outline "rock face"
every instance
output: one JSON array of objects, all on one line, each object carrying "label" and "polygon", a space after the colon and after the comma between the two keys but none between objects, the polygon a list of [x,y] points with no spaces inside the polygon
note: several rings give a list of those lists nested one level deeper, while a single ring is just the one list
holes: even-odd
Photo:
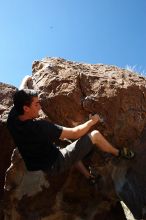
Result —
[{"label": "rock face", "polygon": [[[0,83],[0,180],[1,178],[0,185],[0,205],[2,200],[3,194],[3,190],[5,173],[8,167],[9,165],[10,167],[10,160],[11,156],[14,146],[11,138],[7,130],[6,125],[7,113],[9,110],[10,106],[12,106],[12,98],[11,98],[13,94],[16,90],[16,88],[12,86],[2,83]],[[1,217],[1,209],[0,207],[0,219]]]},{"label": "rock face", "polygon": [[123,212],[120,205],[117,201],[113,199],[115,196],[113,192],[111,192],[103,197],[102,194],[89,185],[81,175],[73,170],[69,173],[65,173],[59,176],[50,177],[44,173],[40,171],[32,172],[28,172],[25,167],[24,163],[16,148],[13,153],[11,161],[11,165],[6,174],[5,191],[5,202],[6,206],[4,208],[5,220],[14,219],[35,219],[48,220],[57,219],[61,220],[68,219],[110,219],[125,219]]},{"label": "rock face", "polygon": [[0,151],[1,149],[0,158],[0,173],[1,177],[0,186],[0,197],[2,194],[3,190],[5,172],[8,167],[10,164],[10,160],[13,148],[13,143],[7,130],[6,127],[7,112],[10,110],[10,106],[12,106],[12,96],[16,90],[16,88],[12,86],[6,84],[0,83]]},{"label": "rock face", "polygon": [[[143,77],[129,71],[112,66],[83,64],[68,61],[62,59],[48,58],[41,61],[35,61],[33,64],[33,87],[38,90],[42,106],[43,111],[48,117],[52,121],[59,124],[72,127],[81,123],[86,120],[89,113],[99,113],[103,119],[104,122],[94,127],[100,130],[113,145],[119,148],[125,146],[132,148],[136,153],[135,159],[128,161],[111,158],[105,160],[106,155],[100,152],[95,152],[90,161],[103,176],[98,189],[89,186],[87,182],[83,176],[73,169],[69,172],[65,173],[58,177],[50,177],[41,172],[32,173],[27,171],[21,158],[16,149],[13,153],[11,164],[6,174],[5,189],[5,205],[4,210],[5,216],[5,220],[13,219],[22,220],[26,219],[57,220],[71,219],[74,220],[94,220],[98,219],[107,220],[125,219],[119,200],[116,194],[124,201],[131,210],[137,219],[141,219],[144,212],[146,202],[145,193],[146,183],[145,166],[146,144],[145,131],[146,119],[145,115],[146,111],[146,79]],[[89,161],[84,162],[89,163]]]},{"label": "rock face", "polygon": [[146,178],[145,171],[146,167],[145,163],[146,159],[146,128],[145,128],[142,133],[140,138],[137,140],[133,146],[133,148],[136,153],[136,154],[135,158],[131,161],[127,162],[123,161],[118,161],[114,167],[113,165],[112,172],[112,177],[115,184],[116,191],[119,196],[129,208],[133,214],[136,220],[137,219],[146,219]]},{"label": "rock face", "polygon": [[114,66],[98,65],[81,64],[70,62],[60,59],[45,59],[42,61],[37,61],[33,63],[33,71],[34,87],[40,91],[40,95],[42,102],[43,110],[51,120],[66,126],[73,126],[85,120],[89,113],[93,113],[98,112],[104,119],[104,123],[101,128],[105,136],[107,136],[116,146],[131,145],[141,133],[146,123],[145,110],[146,112],[146,104],[145,100],[146,90],[145,86],[146,82],[144,78],[133,73],[127,70],[120,69]]}]

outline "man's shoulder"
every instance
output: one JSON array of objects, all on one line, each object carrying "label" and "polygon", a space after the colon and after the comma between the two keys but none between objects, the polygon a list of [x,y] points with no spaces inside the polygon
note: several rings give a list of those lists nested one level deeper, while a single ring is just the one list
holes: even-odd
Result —
[{"label": "man's shoulder", "polygon": [[50,124],[50,122],[44,119],[34,119],[33,122],[34,124],[43,125],[41,126],[45,125],[43,126]]},{"label": "man's shoulder", "polygon": [[30,121],[30,126],[32,123],[32,126],[35,126],[37,128],[43,129],[47,128],[51,126],[51,123],[49,121],[42,119],[35,119]]},{"label": "man's shoulder", "polygon": [[63,128],[63,127],[55,123],[49,121],[47,120],[42,119],[38,120],[35,120],[35,125],[39,127],[39,128],[46,129],[46,131],[50,131],[53,132],[57,130],[62,130]]}]

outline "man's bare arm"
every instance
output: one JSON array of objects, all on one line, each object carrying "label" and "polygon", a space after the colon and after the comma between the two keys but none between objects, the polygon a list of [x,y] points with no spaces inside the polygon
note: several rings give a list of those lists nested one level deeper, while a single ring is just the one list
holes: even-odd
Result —
[{"label": "man's bare arm", "polygon": [[71,139],[77,139],[84,135],[89,131],[91,127],[100,121],[100,117],[96,114],[92,116],[91,117],[87,122],[86,122],[73,128],[71,128],[63,127],[63,129],[62,133],[60,137],[60,139],[66,139],[64,138]]}]

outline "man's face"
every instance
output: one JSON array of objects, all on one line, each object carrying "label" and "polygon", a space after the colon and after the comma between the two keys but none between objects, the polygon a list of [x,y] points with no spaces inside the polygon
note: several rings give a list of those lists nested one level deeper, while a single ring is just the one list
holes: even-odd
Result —
[{"label": "man's face", "polygon": [[27,113],[27,116],[31,119],[33,119],[39,117],[39,112],[41,108],[40,103],[38,97],[33,97],[32,102],[30,106],[24,106],[24,111],[26,115]]}]

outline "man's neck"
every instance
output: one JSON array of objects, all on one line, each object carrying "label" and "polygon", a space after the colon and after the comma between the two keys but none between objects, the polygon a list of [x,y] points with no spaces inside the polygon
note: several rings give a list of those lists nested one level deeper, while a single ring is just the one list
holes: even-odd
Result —
[{"label": "man's neck", "polygon": [[31,118],[27,115],[19,115],[18,117],[20,121],[25,121],[31,119],[33,118]]}]

